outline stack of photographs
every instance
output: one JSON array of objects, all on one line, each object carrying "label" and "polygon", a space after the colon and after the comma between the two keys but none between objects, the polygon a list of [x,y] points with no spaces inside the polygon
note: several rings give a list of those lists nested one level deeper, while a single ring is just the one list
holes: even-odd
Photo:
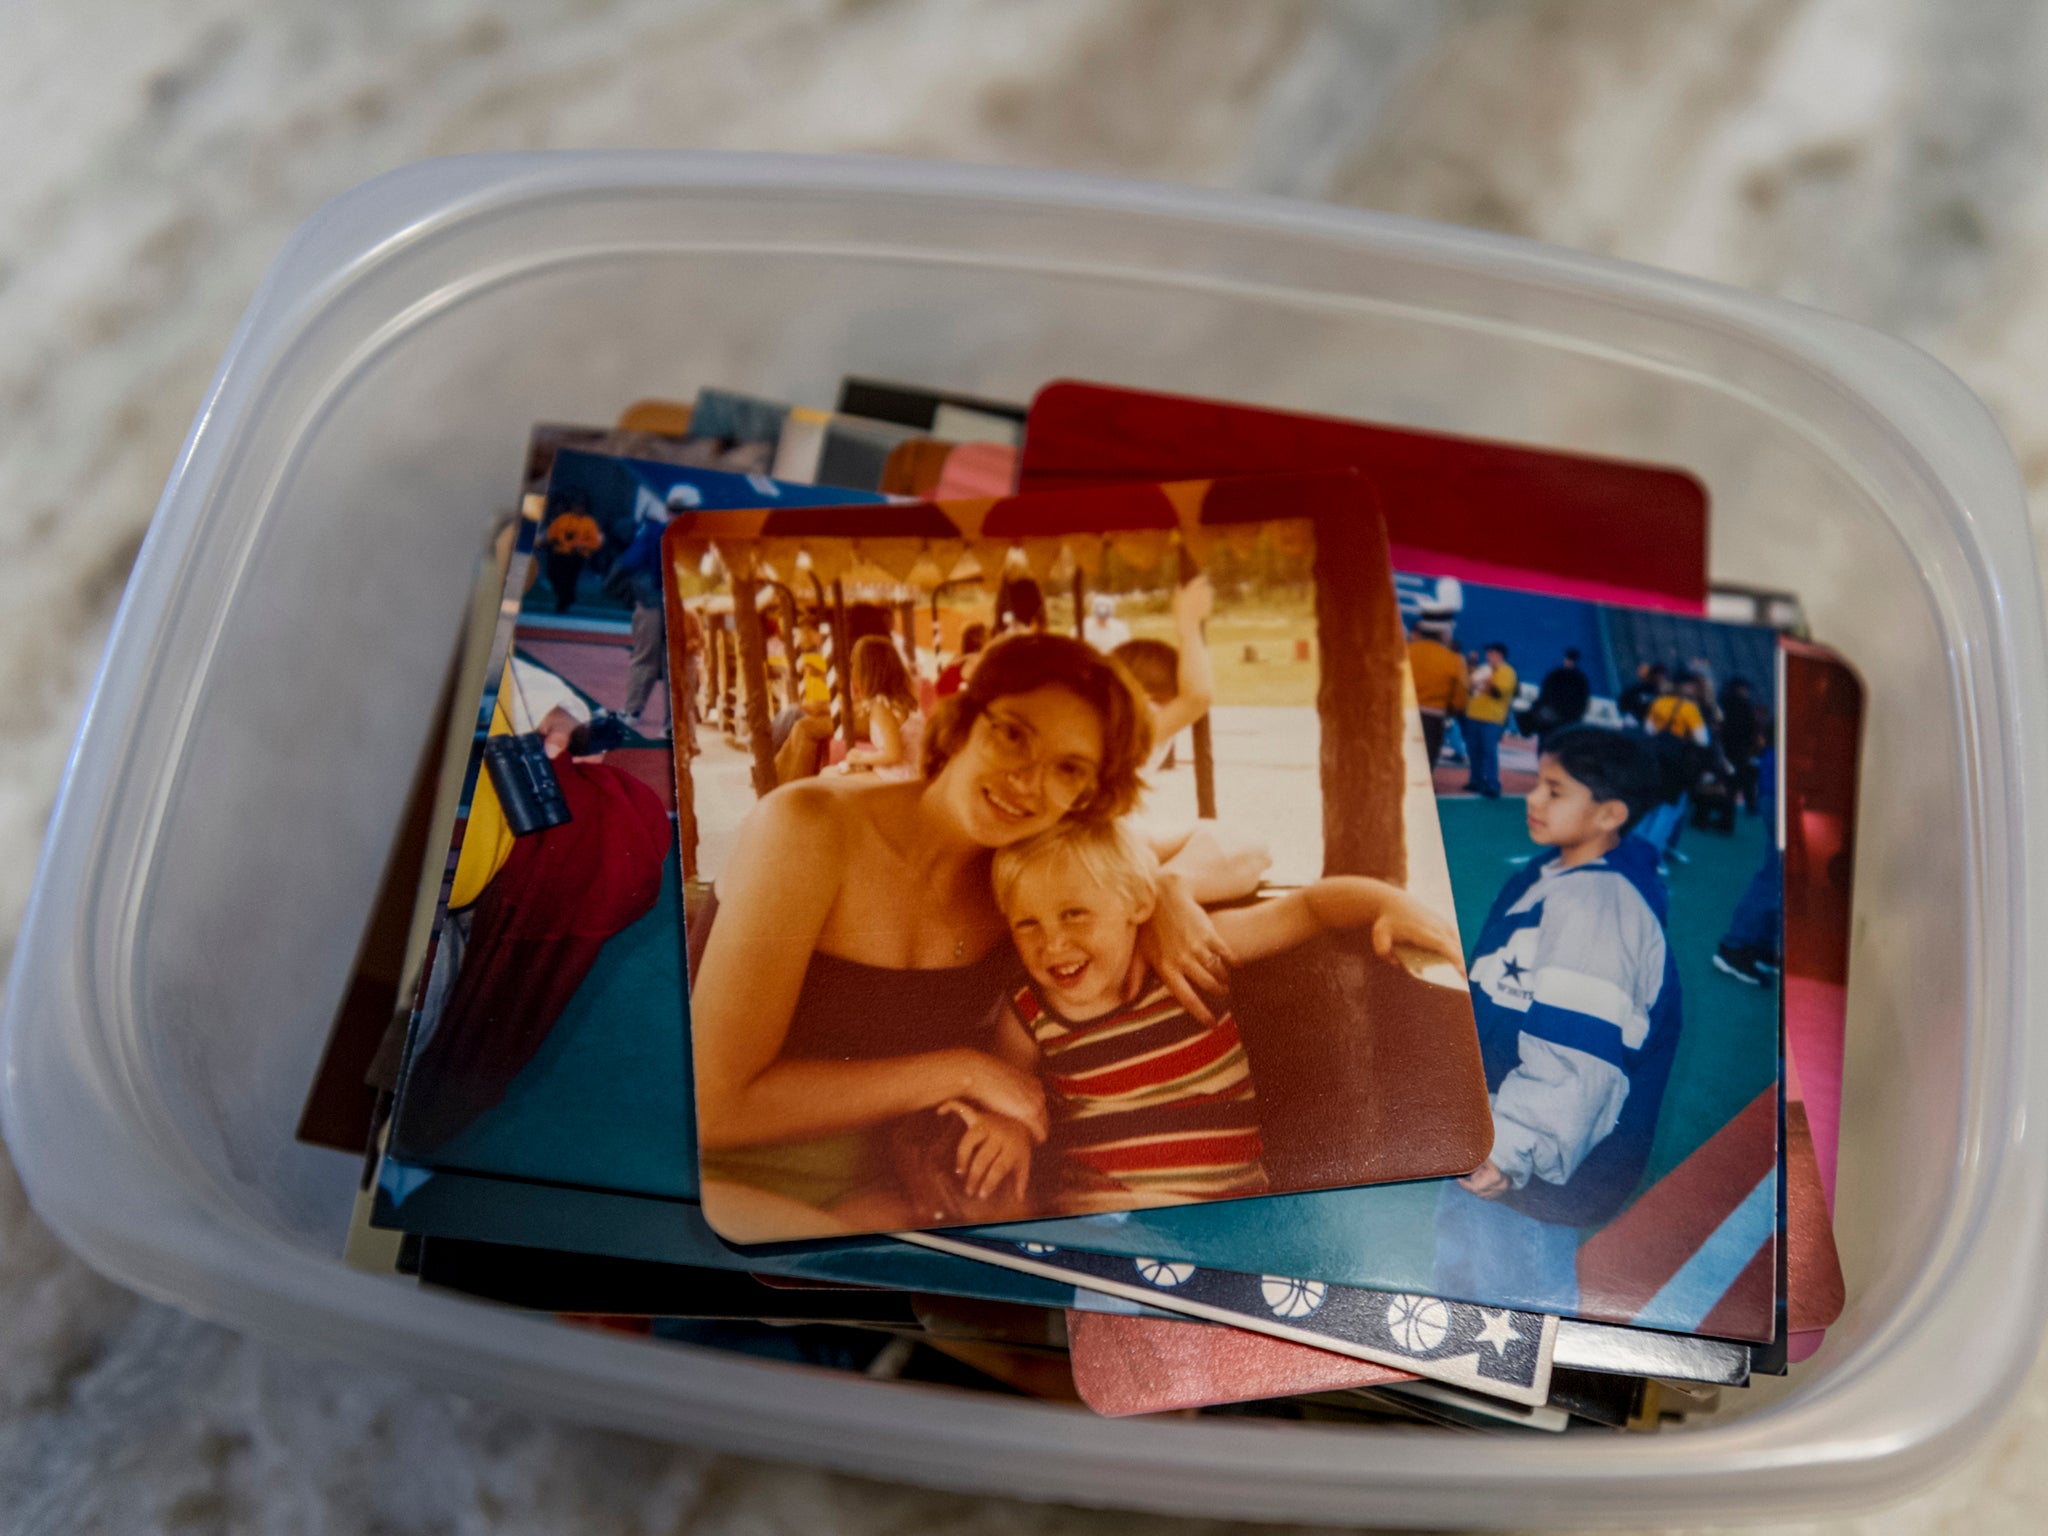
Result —
[{"label": "stack of photographs", "polygon": [[637,401],[616,427],[536,425],[514,515],[485,552],[446,699],[299,1134],[365,1158],[349,1262],[583,1327],[1120,1414],[1196,1412],[1530,1433],[1655,1431],[1812,1355],[1845,1302],[1833,1232],[1862,690],[1850,665],[1804,635],[1796,595],[1709,589],[1707,494],[1686,471],[1072,381],[1048,383],[1028,406],[852,377],[830,411],[709,387],[690,402]]}]

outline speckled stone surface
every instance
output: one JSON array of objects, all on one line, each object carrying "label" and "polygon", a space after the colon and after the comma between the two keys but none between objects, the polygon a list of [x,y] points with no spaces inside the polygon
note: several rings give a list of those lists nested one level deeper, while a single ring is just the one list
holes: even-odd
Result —
[{"label": "speckled stone surface", "polygon": [[[2013,0],[1662,0],[1658,3],[1237,4],[1214,0],[851,0],[839,5],[700,0],[539,3],[192,0],[173,8],[81,0],[12,0],[0,26],[0,547],[8,551],[0,630],[0,957],[10,949],[63,761],[125,573],[198,400],[261,271],[292,228],[324,200],[382,169],[432,154],[512,147],[651,146],[859,150],[1071,168],[1282,192],[1527,234],[1798,298],[1903,335],[1938,355],[1992,405],[2038,496],[2048,472],[2048,9]],[[305,1360],[130,1297],[87,1272],[39,1225],[0,1156],[0,1529],[12,1531],[1161,1531],[1192,1526],[886,1487],[570,1428],[328,1360]],[[2048,1380],[2038,1371],[2008,1418],[1962,1469],[1892,1510],[1783,1529],[1869,1534],[2036,1531],[2048,1499]]]}]

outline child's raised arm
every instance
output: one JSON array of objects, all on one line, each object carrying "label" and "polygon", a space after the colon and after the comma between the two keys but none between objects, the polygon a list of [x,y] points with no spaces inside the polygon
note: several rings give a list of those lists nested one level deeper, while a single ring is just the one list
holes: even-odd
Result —
[{"label": "child's raised arm", "polygon": [[1213,607],[1213,590],[1206,576],[1198,575],[1175,591],[1173,604],[1178,656],[1175,697],[1154,707],[1154,742],[1163,743],[1208,713],[1214,694],[1213,666],[1202,627]]},{"label": "child's raised arm", "polygon": [[1359,876],[1333,876],[1267,901],[1212,913],[1212,921],[1241,961],[1278,953],[1297,946],[1320,933],[1340,929],[1371,928],[1373,949],[1383,958],[1391,958],[1396,945],[1406,945],[1440,955],[1464,973],[1463,957],[1455,929],[1427,905],[1387,882]]}]

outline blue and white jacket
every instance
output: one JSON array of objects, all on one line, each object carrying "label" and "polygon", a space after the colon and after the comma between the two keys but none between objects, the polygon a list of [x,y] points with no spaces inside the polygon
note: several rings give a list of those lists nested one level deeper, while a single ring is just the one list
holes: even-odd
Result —
[{"label": "blue and white jacket", "polygon": [[1582,1227],[1604,1223],[1626,1205],[1646,1165],[1681,1026],[1680,984],[1664,931],[1668,905],[1655,850],[1632,836],[1601,858],[1565,869],[1554,852],[1533,862],[1506,884],[1483,926],[1468,973],[1496,1129],[1491,1159],[1514,1187],[1501,1202],[1541,1220]]}]

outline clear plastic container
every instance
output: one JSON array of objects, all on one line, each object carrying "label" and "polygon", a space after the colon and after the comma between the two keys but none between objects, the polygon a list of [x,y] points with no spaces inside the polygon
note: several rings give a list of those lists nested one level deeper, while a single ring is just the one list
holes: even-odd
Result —
[{"label": "clear plastic container", "polygon": [[[279,257],[225,358],[138,559],[57,810],[6,999],[2,1109],[10,1148],[40,1214],[95,1267],[140,1291],[244,1329],[644,1432],[946,1486],[1219,1515],[1416,1525],[1787,1518],[1886,1499],[1950,1462],[1984,1432],[2028,1367],[2042,1319],[2048,1085],[2034,1039],[2042,1013],[2044,822],[2030,810],[2048,754],[2048,688],[2034,550],[2011,456],[1974,397],[1925,355],[1853,325],[1757,297],[1522,242],[1329,208],[1054,176],[865,161],[656,154],[487,157],[422,164],[371,183],[322,210]],[[850,370],[1017,399],[1064,374],[1685,465],[1711,488],[1717,579],[1799,590],[1817,631],[1861,667],[1870,689],[1839,1231],[1851,1302],[1817,1359],[1697,1428],[1650,1437],[1468,1438],[1220,1421],[1100,1421],[1084,1412],[815,1374],[560,1327],[347,1271],[338,1259],[354,1166],[291,1141],[292,1125],[398,820],[488,519],[511,502],[531,420],[608,420],[625,401],[716,384],[817,402]]]}]

